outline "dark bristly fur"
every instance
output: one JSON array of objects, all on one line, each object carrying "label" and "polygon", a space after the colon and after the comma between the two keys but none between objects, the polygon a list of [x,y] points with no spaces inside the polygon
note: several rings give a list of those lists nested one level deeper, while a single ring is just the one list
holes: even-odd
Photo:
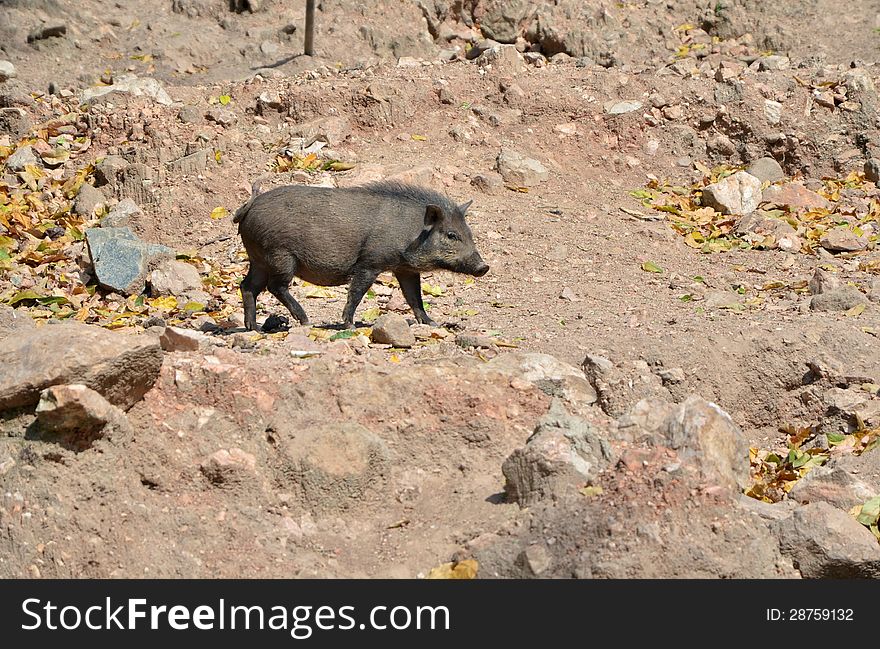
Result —
[{"label": "dark bristly fur", "polygon": [[256,297],[266,288],[303,324],[309,322],[305,312],[289,291],[290,281],[296,276],[316,285],[337,285],[349,283],[348,297],[343,314],[343,324],[353,328],[355,309],[380,272],[392,271],[398,279],[404,296],[420,323],[434,324],[425,311],[421,296],[420,273],[441,269],[481,276],[489,270],[476,248],[464,215],[470,202],[460,206],[439,192],[414,185],[389,181],[381,181],[358,187],[339,189],[293,185],[259,193],[258,182],[254,185],[251,198],[236,211],[234,219],[250,259],[250,268],[241,286],[247,329],[256,329]]}]

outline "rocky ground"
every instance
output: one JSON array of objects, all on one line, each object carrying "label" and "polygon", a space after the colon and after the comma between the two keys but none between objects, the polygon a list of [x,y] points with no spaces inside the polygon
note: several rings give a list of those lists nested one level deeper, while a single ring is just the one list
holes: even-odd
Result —
[{"label": "rocky ground", "polygon": [[[880,577],[880,309],[880,117],[877,90],[878,19],[869,2],[850,3],[845,14],[830,0],[789,3],[733,2],[338,1],[318,3],[315,57],[301,56],[304,2],[194,0],[153,3],[0,0],[0,575],[7,577],[293,577],[420,577]],[[257,302],[262,333],[244,331],[239,285],[248,263],[231,218],[259,178],[264,188],[293,183],[347,187],[382,178],[422,183],[472,205],[467,216],[490,273],[477,279],[438,271],[423,277],[423,294],[437,328],[416,324],[393,277],[382,275],[359,308],[356,331],[339,330],[345,287],[292,286],[315,326],[299,328],[270,294]]]}]

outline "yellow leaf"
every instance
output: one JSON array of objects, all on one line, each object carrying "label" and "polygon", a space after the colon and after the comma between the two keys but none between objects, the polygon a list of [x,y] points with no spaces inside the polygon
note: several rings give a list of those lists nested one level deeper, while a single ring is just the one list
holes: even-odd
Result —
[{"label": "yellow leaf", "polygon": [[173,296],[166,296],[147,300],[146,302],[151,306],[158,309],[170,310],[175,309],[178,305],[177,299]]},{"label": "yellow leaf", "polygon": [[221,150],[215,150],[214,156],[215,160],[218,164],[221,164],[223,154]]},{"label": "yellow leaf", "polygon": [[604,492],[603,488],[600,486],[586,486],[578,490],[581,494],[588,497],[592,497],[600,495]]},{"label": "yellow leaf", "polygon": [[865,310],[866,306],[863,302],[851,308],[845,312],[845,316],[855,317],[860,316]]},{"label": "yellow leaf", "polygon": [[443,564],[431,570],[427,576],[427,579],[473,579],[477,576],[479,565],[477,561],[473,559],[467,559],[456,563],[452,562]]},{"label": "yellow leaf", "polygon": [[655,263],[651,261],[645,261],[641,266],[642,270],[653,273],[664,273],[663,269]]},{"label": "yellow leaf", "polygon": [[435,297],[439,297],[444,294],[444,290],[440,285],[433,286],[423,281],[422,286],[422,290],[423,294],[430,295]]},{"label": "yellow leaf", "polygon": [[231,97],[228,95],[224,94],[219,96],[219,103],[224,106],[229,104],[231,101]]},{"label": "yellow leaf", "polygon": [[306,291],[305,296],[308,298],[331,298],[336,297],[334,293],[329,288],[320,286],[312,286]]},{"label": "yellow leaf", "polygon": [[412,140],[417,141],[426,141],[427,137],[423,135],[413,134],[411,136]]},{"label": "yellow leaf", "polygon": [[229,211],[225,207],[219,206],[212,210],[210,215],[212,219],[217,220],[224,218],[229,215]]},{"label": "yellow leaf", "polygon": [[398,355],[396,353],[392,353],[389,359],[391,363],[400,363],[400,359]]}]

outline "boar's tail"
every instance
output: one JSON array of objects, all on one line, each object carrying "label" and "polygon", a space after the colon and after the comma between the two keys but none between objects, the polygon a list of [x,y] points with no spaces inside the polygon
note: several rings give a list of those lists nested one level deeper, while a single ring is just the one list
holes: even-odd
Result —
[{"label": "boar's tail", "polygon": [[233,223],[240,223],[247,214],[255,199],[262,192],[261,185],[267,178],[266,176],[261,176],[253,182],[251,190],[251,195],[247,202],[239,208],[236,211],[233,218]]}]

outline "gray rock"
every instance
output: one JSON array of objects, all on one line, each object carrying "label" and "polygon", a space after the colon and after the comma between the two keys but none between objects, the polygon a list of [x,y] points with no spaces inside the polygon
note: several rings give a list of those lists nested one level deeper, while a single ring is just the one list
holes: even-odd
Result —
[{"label": "gray rock", "polygon": [[514,352],[516,353],[501,354],[482,366],[487,371],[497,371],[532,383],[548,395],[561,398],[571,405],[579,405],[588,406],[593,404],[599,399],[595,389],[584,376],[583,371],[546,354]]},{"label": "gray rock", "polygon": [[519,554],[517,558],[517,564],[521,566],[530,576],[538,577],[546,573],[552,567],[553,561],[553,557],[544,544],[530,545]]},{"label": "gray rock", "polygon": [[665,421],[661,431],[669,446],[677,451],[681,462],[687,465],[704,480],[727,488],[736,493],[741,493],[750,483],[748,441],[739,428],[725,411],[715,404],[693,395],[677,407]]},{"label": "gray rock", "polygon": [[626,100],[622,101],[609,101],[604,104],[604,111],[610,115],[620,115],[640,110],[643,106],[642,102],[637,100]]},{"label": "gray rock", "polygon": [[139,294],[144,291],[146,275],[150,266],[164,259],[173,257],[174,251],[166,246],[144,243],[128,227],[110,228],[90,228],[86,233],[86,239],[96,278],[102,287],[127,295]]},{"label": "gray rock", "polygon": [[795,510],[791,516],[773,524],[773,529],[779,540],[781,553],[790,557],[805,578],[880,578],[880,544],[870,531],[847,513],[825,502],[818,502],[805,505]]},{"label": "gray rock", "polygon": [[103,328],[75,323],[65,323],[55,325],[23,330],[20,334],[0,340],[0,364],[3,368],[0,378],[0,411],[37,404],[41,391],[51,386],[62,384],[82,384],[98,392],[115,405],[127,409],[139,401],[157,379],[162,362],[162,352],[157,339],[111,332]]},{"label": "gray rock", "polygon": [[813,276],[809,281],[809,287],[812,295],[817,295],[835,290],[840,287],[840,281],[835,274],[821,268],[817,268]]},{"label": "gray rock", "polygon": [[703,190],[703,204],[714,208],[723,214],[745,215],[754,211],[761,202],[761,181],[757,178],[748,173],[740,171],[716,183],[706,186]]},{"label": "gray rock", "polygon": [[[14,141],[18,140],[30,132],[33,124],[28,113],[19,107],[14,106],[0,108],[0,134],[6,133],[10,135]],[[0,96],[0,105],[8,100]]]},{"label": "gray rock", "polygon": [[523,56],[519,53],[514,45],[496,45],[485,51],[476,58],[476,63],[482,66],[491,66],[492,70],[507,75],[515,75],[525,71],[526,65]]},{"label": "gray rock", "polygon": [[206,349],[214,345],[214,339],[210,336],[204,333],[194,330],[175,327],[165,327],[159,338],[162,349],[168,352],[177,352],[198,351],[201,349]]},{"label": "gray rock", "polygon": [[549,412],[540,421],[524,447],[516,450],[502,464],[502,471],[505,477],[505,492],[509,500],[526,506],[548,497],[559,498],[578,495],[577,489],[595,481],[602,470],[613,463],[615,459],[611,446],[585,421],[568,413],[560,400],[554,400]]},{"label": "gray rock", "polygon": [[180,175],[195,175],[203,171],[207,168],[208,160],[208,149],[203,149],[166,163],[166,167],[171,174]]},{"label": "gray rock", "polygon": [[491,3],[480,21],[480,29],[488,38],[493,39],[501,43],[514,43],[520,31],[520,23],[524,18],[529,7],[525,0],[511,0],[513,1]]},{"label": "gray rock", "polygon": [[718,134],[710,139],[707,143],[707,147],[710,152],[714,152],[726,156],[733,156],[737,151],[736,147],[732,141],[725,134]]},{"label": "gray rock", "polygon": [[32,329],[36,326],[33,320],[26,312],[4,305],[0,305],[0,340],[9,336],[13,336],[24,330]]},{"label": "gray rock", "polygon": [[868,295],[869,300],[876,303],[880,303],[880,278],[874,278],[871,283],[869,290]]},{"label": "gray rock", "polygon": [[151,78],[140,78],[132,74],[127,74],[116,79],[113,85],[89,88],[82,92],[81,99],[82,104],[90,104],[102,98],[106,99],[108,95],[115,93],[130,94],[134,96],[145,96],[162,105],[168,106],[172,105],[173,101],[159,81]]},{"label": "gray rock", "polygon": [[832,252],[854,252],[862,250],[866,248],[869,242],[869,235],[865,233],[859,236],[847,226],[839,226],[829,230],[820,238],[820,244],[823,248]]},{"label": "gray rock", "polygon": [[780,164],[773,157],[763,157],[751,163],[746,171],[757,178],[763,183],[768,182],[772,183],[784,178],[784,172]]},{"label": "gray rock", "polygon": [[466,57],[469,61],[477,58],[488,50],[501,44],[491,39],[482,39],[475,42],[471,48],[466,52]]},{"label": "gray rock", "polygon": [[780,55],[771,55],[758,58],[755,62],[757,69],[761,71],[782,70],[787,70],[790,66],[790,61],[788,57]]},{"label": "gray rock", "polygon": [[0,82],[4,82],[17,76],[17,72],[15,67],[10,61],[4,60],[0,60]]},{"label": "gray rock", "polygon": [[225,127],[231,126],[238,121],[238,117],[236,113],[228,108],[216,107],[208,111],[205,115],[207,119]]},{"label": "gray rock", "polygon": [[142,214],[142,210],[137,205],[131,198],[123,198],[100,222],[100,227],[105,228],[116,228],[125,227],[131,225],[131,217]]},{"label": "gray rock", "polygon": [[[846,511],[880,493],[880,475],[862,475],[860,471],[847,463],[832,460],[828,466],[816,467],[795,483],[788,497],[800,503],[825,502]],[[874,454],[874,458],[865,458],[869,460],[880,457],[880,452],[870,451],[866,455]],[[847,459],[860,460],[861,456],[853,456]],[[874,461],[875,471],[880,462]]]},{"label": "gray rock", "polygon": [[94,218],[96,208],[105,203],[106,199],[104,195],[101,191],[90,184],[84,183],[81,187],[74,202],[74,212],[89,219]]},{"label": "gray rock", "polygon": [[405,318],[400,315],[392,313],[386,313],[377,318],[372,327],[372,341],[376,343],[385,344],[389,344],[395,347],[408,348],[413,346],[416,342],[415,336],[412,332]]},{"label": "gray rock", "polygon": [[166,295],[181,296],[193,291],[202,289],[202,282],[198,270],[191,264],[173,259],[169,259],[160,262],[157,266],[149,275],[150,293],[154,296]]},{"label": "gray rock", "polygon": [[668,401],[672,398],[668,389],[664,387],[662,379],[656,375],[643,360],[619,367],[606,358],[588,353],[583,363],[584,374],[596,391],[598,398],[597,403],[604,412],[613,417],[621,417],[630,411],[636,403],[644,399],[657,399]]},{"label": "gray rock", "polygon": [[500,174],[493,172],[486,172],[474,175],[470,181],[471,185],[480,191],[487,194],[494,194],[501,190],[503,186],[503,180]]},{"label": "gray rock", "polygon": [[865,162],[864,169],[865,179],[876,184],[880,183],[880,161],[876,158],[870,158]]},{"label": "gray rock", "polygon": [[97,165],[95,169],[95,183],[97,187],[107,185],[115,190],[118,184],[122,182],[124,172],[131,165],[126,159],[120,156],[110,155],[102,159]]},{"label": "gray rock", "polygon": [[194,106],[184,105],[178,113],[178,118],[181,122],[189,124],[194,124],[202,122],[203,118],[203,115],[201,110]]},{"label": "gray rock", "polygon": [[812,296],[810,303],[810,309],[818,311],[846,311],[860,304],[866,304],[867,300],[866,296],[853,286],[846,285]]},{"label": "gray rock", "polygon": [[39,160],[36,155],[31,146],[27,145],[18,148],[14,153],[7,158],[6,163],[6,167],[11,171],[24,171],[26,166],[35,166],[39,165]]},{"label": "gray rock", "polygon": [[502,149],[496,160],[496,167],[505,182],[524,187],[533,187],[549,178],[549,171],[537,160],[530,158],[510,149]]},{"label": "gray rock", "polygon": [[302,145],[307,147],[317,141],[324,141],[331,147],[335,147],[343,143],[352,133],[351,123],[344,117],[332,117],[319,118],[291,127],[291,134],[304,138]]},{"label": "gray rock", "polygon": [[768,124],[772,125],[776,125],[780,123],[782,118],[783,105],[779,102],[765,98],[764,103],[764,116]]}]

